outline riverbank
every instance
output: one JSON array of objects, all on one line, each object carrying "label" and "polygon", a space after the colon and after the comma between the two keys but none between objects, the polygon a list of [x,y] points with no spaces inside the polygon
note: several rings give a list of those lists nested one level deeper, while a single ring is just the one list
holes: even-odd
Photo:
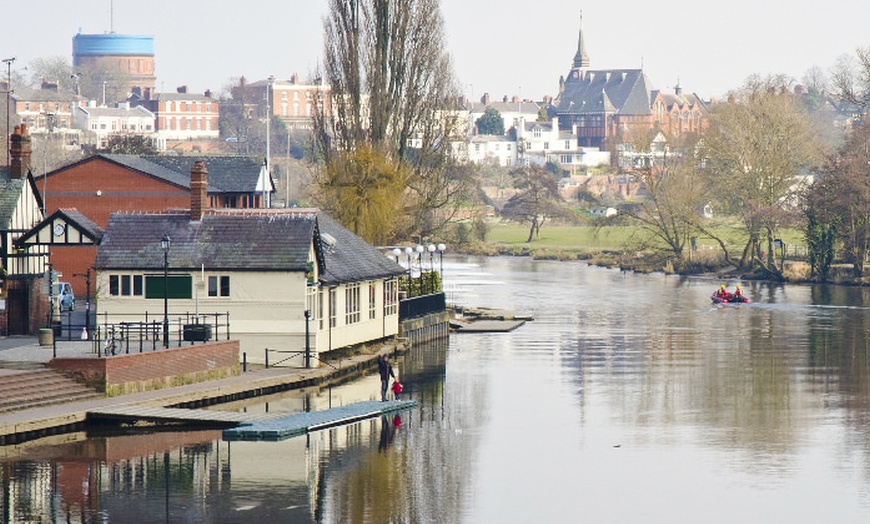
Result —
[{"label": "riverbank", "polygon": [[[352,379],[367,373],[377,365],[377,358],[382,355],[402,355],[410,348],[401,338],[379,344],[372,344],[336,355],[325,361],[321,367],[307,369],[274,367],[252,369],[235,376],[120,396],[61,403],[0,414],[0,447],[49,435],[81,430],[87,421],[89,411],[107,407],[142,405],[154,407],[199,407],[295,389],[318,388]],[[0,340],[0,363],[18,368],[23,361],[32,366],[46,363],[56,354],[63,356],[82,351],[83,345],[66,344],[56,348],[39,346],[36,337],[11,337]],[[6,369],[11,374],[15,369]]]}]

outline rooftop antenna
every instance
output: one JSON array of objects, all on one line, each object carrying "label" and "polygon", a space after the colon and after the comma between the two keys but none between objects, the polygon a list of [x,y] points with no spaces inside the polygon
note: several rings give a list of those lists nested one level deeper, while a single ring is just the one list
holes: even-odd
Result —
[{"label": "rooftop antenna", "polygon": [[110,33],[114,33],[113,24],[113,0],[110,0]]}]

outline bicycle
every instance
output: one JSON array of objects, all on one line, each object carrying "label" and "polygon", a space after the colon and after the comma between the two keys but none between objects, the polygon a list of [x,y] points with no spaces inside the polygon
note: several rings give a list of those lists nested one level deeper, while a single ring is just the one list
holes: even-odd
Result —
[{"label": "bicycle", "polygon": [[110,355],[114,356],[116,352],[122,350],[123,334],[113,326],[107,329],[107,336],[104,345],[104,355]]}]

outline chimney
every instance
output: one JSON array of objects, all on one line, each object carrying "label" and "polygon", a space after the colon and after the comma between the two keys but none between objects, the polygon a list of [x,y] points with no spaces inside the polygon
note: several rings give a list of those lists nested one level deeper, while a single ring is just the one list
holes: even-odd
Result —
[{"label": "chimney", "polygon": [[188,91],[188,87],[187,85],[177,86],[177,93],[182,94],[186,94]]},{"label": "chimney", "polygon": [[191,189],[191,221],[201,221],[207,202],[207,170],[203,161],[195,161],[191,170],[190,191]]},{"label": "chimney", "polygon": [[19,126],[15,126],[13,135],[10,138],[10,158],[11,162],[10,171],[10,178],[15,179],[24,179],[26,174],[30,167],[30,161],[32,152],[31,145],[31,139],[26,128],[26,124],[23,123]]}]

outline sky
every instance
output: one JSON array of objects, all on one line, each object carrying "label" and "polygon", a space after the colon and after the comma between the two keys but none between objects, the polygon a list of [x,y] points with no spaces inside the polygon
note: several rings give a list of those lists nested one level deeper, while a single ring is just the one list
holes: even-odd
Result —
[{"label": "sky", "polygon": [[[534,100],[557,94],[559,78],[570,71],[581,22],[592,69],[643,68],[654,87],[669,93],[677,85],[706,99],[720,96],[741,85],[750,74],[786,74],[799,81],[811,66],[828,70],[844,55],[854,56],[857,48],[870,46],[870,2],[863,0],[731,0],[726,2],[703,0],[590,0],[583,2],[572,0],[441,0],[448,45],[463,92],[476,99],[488,92],[493,99],[515,95]],[[153,35],[158,91],[174,91],[177,86],[187,85],[191,92],[218,91],[233,77],[246,76],[251,82],[272,76],[287,79],[294,73],[309,79],[322,61],[322,32],[327,0],[32,0],[19,3],[24,23],[10,23],[8,10],[0,34],[0,58],[16,57],[13,69],[29,77],[24,67],[34,58],[60,56],[71,59],[72,39],[76,33],[97,34],[108,32]]]}]

